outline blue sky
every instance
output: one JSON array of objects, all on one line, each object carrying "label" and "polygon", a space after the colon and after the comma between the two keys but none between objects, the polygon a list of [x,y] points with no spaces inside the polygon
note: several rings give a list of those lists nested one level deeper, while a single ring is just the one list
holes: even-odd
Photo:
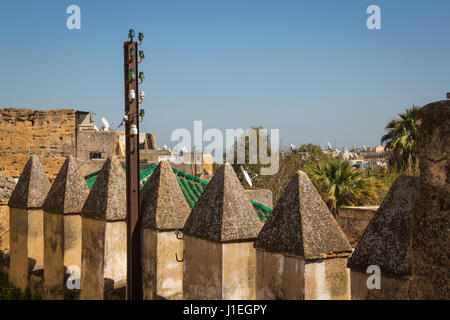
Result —
[{"label": "blue sky", "polygon": [[[178,127],[193,130],[193,120],[203,120],[203,128],[247,128],[254,125],[280,129],[282,144],[315,143],[325,147],[327,140],[340,146],[378,144],[386,123],[399,112],[414,104],[421,105],[444,98],[450,87],[448,72],[450,65],[450,19],[450,0],[418,1],[362,1],[357,0],[339,1],[262,0],[116,1],[85,0],[25,1],[16,0],[0,2],[0,107],[71,108],[96,112],[97,123],[102,116],[118,125],[123,113],[123,71],[122,42],[126,41],[129,27],[145,34],[143,49],[147,58],[140,68],[147,75],[144,83],[146,118],[140,131],[156,132],[158,144],[169,144],[171,132]],[[366,8],[373,3],[381,8],[382,30],[368,30],[366,26]],[[81,30],[67,30],[66,25],[66,7],[75,3],[81,7]]]}]

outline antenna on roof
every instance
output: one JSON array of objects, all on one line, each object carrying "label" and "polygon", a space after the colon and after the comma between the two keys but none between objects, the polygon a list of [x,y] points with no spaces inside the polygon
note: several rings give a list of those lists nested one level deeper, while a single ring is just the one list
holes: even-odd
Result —
[{"label": "antenna on roof", "polygon": [[249,175],[244,169],[241,164],[240,166],[241,172],[242,172],[246,181],[250,187],[251,189],[252,187],[252,181]]},{"label": "antenna on roof", "polygon": [[102,116],[101,120],[103,124],[102,129],[102,130],[107,131],[109,131],[110,127],[110,125],[108,121],[103,117]]}]

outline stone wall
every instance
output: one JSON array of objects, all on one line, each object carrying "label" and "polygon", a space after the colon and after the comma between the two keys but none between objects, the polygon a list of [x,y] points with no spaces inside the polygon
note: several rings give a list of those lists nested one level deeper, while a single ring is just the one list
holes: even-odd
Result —
[{"label": "stone wall", "polygon": [[417,200],[414,207],[411,228],[412,239],[411,252],[411,260],[414,273],[412,299],[450,299],[450,274],[449,244],[450,210],[450,100],[445,100],[432,103],[425,106],[420,110],[417,123],[417,156],[419,160],[421,174]]},{"label": "stone wall", "polygon": [[341,228],[344,232],[348,240],[354,249],[362,236],[370,221],[377,210],[379,206],[353,207],[338,207],[338,222]]},{"label": "stone wall", "polygon": [[50,178],[56,176],[57,172],[64,161],[64,157],[75,154],[75,110],[71,109],[47,110],[39,110],[16,108],[5,108],[0,110],[0,172],[13,177],[18,178],[28,160],[30,155],[36,155],[42,158],[50,158],[47,160],[43,160],[42,164],[45,171]]},{"label": "stone wall", "polygon": [[[448,298],[448,257],[442,256],[447,252],[448,196],[448,178],[437,169],[421,178],[420,199],[415,202],[419,177],[400,177],[394,184],[364,233],[350,259],[351,274],[346,265],[347,257],[353,251],[344,233],[305,173],[300,171],[295,174],[264,226],[258,217],[230,164],[226,164],[217,171],[191,212],[185,201],[169,163],[162,162],[142,191],[143,241],[143,278],[150,295],[170,299],[350,299],[350,291],[353,299],[387,299]],[[85,202],[74,193],[72,180],[59,189],[60,176],[75,171],[75,159],[69,157],[72,170],[62,168],[53,185],[54,192],[48,192],[45,173],[37,157],[31,157],[24,169],[9,202],[11,218],[11,255],[9,275],[14,284],[22,288],[29,286],[33,293],[43,293],[43,298],[51,298],[43,288],[52,284],[44,269],[64,271],[67,264],[80,264],[72,259],[50,259],[44,258],[54,251],[52,247],[57,242],[62,248],[56,253],[72,258],[72,244],[77,241],[76,252],[79,257],[81,243],[81,299],[123,299],[125,295],[126,269],[126,220],[125,175],[117,158],[112,156],[104,162],[95,184]],[[78,199],[83,206],[81,222],[82,233],[66,228],[65,219],[42,218],[42,213],[55,214],[50,208],[57,203],[64,207],[63,213],[71,220],[78,211],[69,206],[68,198]],[[339,218],[349,224],[355,219],[362,224],[373,213],[373,208],[341,208]],[[368,265],[378,265],[382,273],[382,290],[368,291],[366,281],[369,275],[364,273]],[[80,231],[80,217],[73,225]],[[80,175],[78,185],[85,185]]]},{"label": "stone wall", "polygon": [[49,110],[39,110],[12,108],[0,109],[0,127],[3,129],[0,132],[0,155],[13,154],[25,154],[43,156],[55,155],[64,156],[72,155],[75,150],[75,110],[71,109]]},{"label": "stone wall", "polygon": [[113,131],[82,131],[77,133],[76,146],[76,154],[77,158],[84,159],[90,159],[91,152],[100,154],[101,159],[105,159],[112,155],[123,156],[125,151],[123,146],[120,143],[121,136],[123,136],[125,132]]}]

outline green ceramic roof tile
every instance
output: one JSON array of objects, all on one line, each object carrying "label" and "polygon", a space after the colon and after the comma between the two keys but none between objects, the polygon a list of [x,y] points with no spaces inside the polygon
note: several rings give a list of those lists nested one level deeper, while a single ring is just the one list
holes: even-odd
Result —
[{"label": "green ceramic roof tile", "polygon": [[[178,184],[191,209],[193,208],[203,193],[209,182],[188,174],[187,174],[174,168],[171,168],[177,177]],[[157,163],[141,163],[140,176],[140,188],[142,188],[151,177],[151,175],[157,167]],[[272,212],[272,209],[266,206],[251,200],[250,201],[261,220],[266,220]],[[84,177],[89,188],[91,190],[97,178],[99,171],[96,171]],[[120,163],[125,167],[124,161]],[[126,173],[126,169],[123,169]]]}]

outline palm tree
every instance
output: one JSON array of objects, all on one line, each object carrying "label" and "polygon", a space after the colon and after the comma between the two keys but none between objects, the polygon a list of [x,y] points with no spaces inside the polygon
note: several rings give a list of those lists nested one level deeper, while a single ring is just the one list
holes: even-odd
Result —
[{"label": "palm tree", "polygon": [[323,162],[314,164],[308,168],[308,173],[315,186],[330,209],[344,205],[348,205],[352,206],[365,204],[366,201],[376,198],[376,190],[377,184],[373,178],[365,177],[362,171],[354,169],[348,161],[340,158],[336,158],[327,162]]},{"label": "palm tree", "polygon": [[390,161],[392,166],[401,169],[412,168],[416,166],[415,145],[416,147],[416,130],[417,132],[416,122],[420,108],[414,105],[410,108],[406,108],[404,113],[398,113],[399,118],[393,119],[386,126],[387,133],[381,137],[381,144],[385,144],[385,149],[391,151]]}]

